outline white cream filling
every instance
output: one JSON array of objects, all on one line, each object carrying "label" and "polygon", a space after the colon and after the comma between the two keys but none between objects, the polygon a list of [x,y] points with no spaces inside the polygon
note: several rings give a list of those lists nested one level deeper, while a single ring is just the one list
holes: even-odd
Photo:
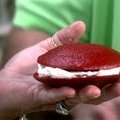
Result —
[{"label": "white cream filling", "polygon": [[78,72],[79,71],[75,72],[72,72],[74,71],[70,72],[59,68],[56,68],[45,66],[38,64],[38,72],[37,72],[39,75],[39,77],[50,76],[53,78],[65,78],[69,79],[72,78],[76,78],[78,76],[82,77],[95,76],[93,75],[100,76],[104,76],[119,75],[120,73],[120,67],[113,68],[104,70],[95,71],[91,71],[81,72],[82,71]]}]

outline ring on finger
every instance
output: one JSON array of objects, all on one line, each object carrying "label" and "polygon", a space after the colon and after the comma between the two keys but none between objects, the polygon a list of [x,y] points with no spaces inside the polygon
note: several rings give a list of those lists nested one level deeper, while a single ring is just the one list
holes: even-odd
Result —
[{"label": "ring on finger", "polygon": [[73,107],[74,106],[67,105],[67,103],[63,100],[59,102],[56,104],[56,106],[55,111],[60,114],[64,115],[68,115],[69,113],[69,109],[70,111]]}]

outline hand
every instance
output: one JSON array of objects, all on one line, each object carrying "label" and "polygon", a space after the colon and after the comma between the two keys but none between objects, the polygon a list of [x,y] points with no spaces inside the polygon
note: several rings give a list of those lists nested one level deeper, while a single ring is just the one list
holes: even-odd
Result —
[{"label": "hand", "polygon": [[[37,69],[37,65],[36,61],[38,56],[43,54],[49,50],[55,47],[51,41],[51,38],[48,38],[48,39],[41,42],[16,54],[13,58],[11,58],[0,73],[0,117],[2,120],[6,119],[6,120],[14,118],[21,115],[39,110],[49,110],[53,109],[54,106],[55,108],[55,103],[61,100],[74,97],[76,93],[77,92],[73,89],[68,87],[64,87],[57,89],[52,89],[37,81],[33,78],[33,74],[36,70]],[[54,36],[53,36],[55,41],[58,45],[65,44],[72,42],[74,42],[81,37],[84,32],[84,24],[81,22],[76,22],[70,26],[65,28],[61,30]]]},{"label": "hand", "polygon": [[102,89],[101,96],[95,99],[90,99],[92,100],[87,101],[87,103],[94,104],[99,104],[103,102],[108,101],[116,97],[119,97],[120,95],[120,79],[119,81],[111,85],[107,86],[106,87]]},{"label": "hand", "polygon": [[[82,102],[87,101],[94,98],[99,97],[101,93],[100,89],[95,86],[90,85],[77,92],[72,88],[67,87],[63,87],[58,89],[52,89],[37,81],[33,78],[33,74],[37,69],[37,65],[36,61],[38,56],[43,54],[49,50],[54,48],[55,47],[51,41],[52,37],[20,52],[10,59],[3,69],[0,74],[0,117],[2,120],[6,119],[6,120],[20,116],[24,114],[36,111],[49,110],[53,110],[57,101],[68,99],[70,98],[74,98],[67,102],[76,101],[79,103]],[[54,42],[58,45],[67,44],[71,42],[75,42],[81,37],[84,32],[85,28],[83,23],[81,22],[75,22],[75,23],[61,30],[55,35],[53,36],[55,41]],[[76,99],[75,95],[78,98]]]},{"label": "hand", "polygon": [[81,104],[76,107],[70,112],[70,116],[72,120],[81,120],[79,119],[86,120],[120,120],[120,97],[117,97],[113,99],[106,102],[104,102],[98,105],[93,105]]}]

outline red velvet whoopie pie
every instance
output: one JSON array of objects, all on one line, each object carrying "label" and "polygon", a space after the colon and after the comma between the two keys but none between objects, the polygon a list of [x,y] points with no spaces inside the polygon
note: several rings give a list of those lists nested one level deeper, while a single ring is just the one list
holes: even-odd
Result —
[{"label": "red velvet whoopie pie", "polygon": [[70,44],[64,45],[57,47],[38,57],[37,64],[38,62],[38,70],[34,75],[35,79],[51,87],[55,87],[68,86],[75,88],[81,88],[87,85],[95,85],[99,87],[102,87],[108,84],[112,84],[120,79],[120,53],[117,51],[107,47],[101,45],[93,44],[79,44],[73,43],[75,44]]}]

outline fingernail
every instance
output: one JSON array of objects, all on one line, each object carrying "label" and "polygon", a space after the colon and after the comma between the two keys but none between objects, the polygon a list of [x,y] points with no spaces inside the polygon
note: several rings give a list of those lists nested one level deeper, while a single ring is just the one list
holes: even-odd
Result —
[{"label": "fingernail", "polygon": [[93,91],[90,95],[90,93],[86,95],[82,95],[81,98],[82,101],[86,101],[98,98],[98,96],[99,98],[101,94],[100,91]]},{"label": "fingernail", "polygon": [[78,21],[74,23],[71,25],[76,31],[78,31],[82,28],[84,32],[85,30],[85,23],[82,21]]},{"label": "fingernail", "polygon": [[70,90],[69,93],[68,97],[73,98],[74,97],[76,93],[75,90]]}]

